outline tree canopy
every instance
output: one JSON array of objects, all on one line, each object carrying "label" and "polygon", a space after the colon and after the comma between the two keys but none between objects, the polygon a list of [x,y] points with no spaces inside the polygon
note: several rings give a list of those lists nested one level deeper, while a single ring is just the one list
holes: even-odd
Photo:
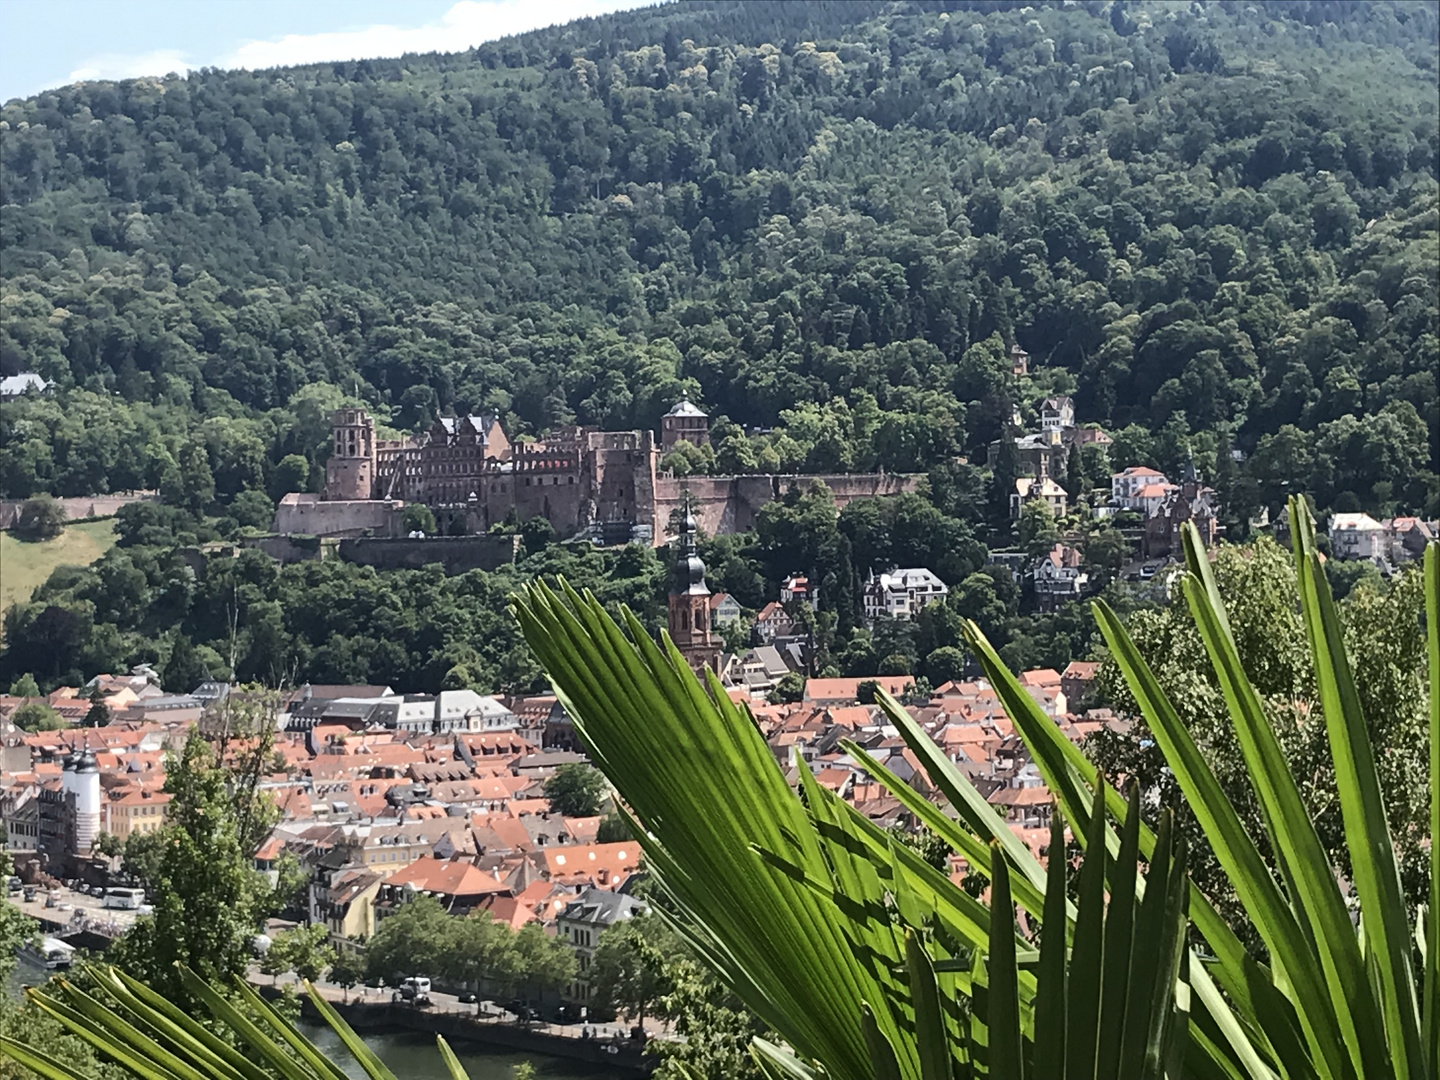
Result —
[{"label": "tree canopy", "polygon": [[[586,19],[457,53],[75,84],[0,107],[4,372],[33,368],[58,390],[15,400],[0,418],[0,494],[15,498],[158,487],[172,505],[226,512],[242,493],[315,489],[334,406],[362,402],[391,430],[420,430],[441,412],[495,411],[514,437],[570,422],[648,428],[682,394],[704,403],[715,421],[714,453],[679,449],[670,464],[689,471],[924,469],[978,453],[1048,394],[1073,392],[1081,419],[1146,437],[1125,440],[1137,462],[1172,470],[1191,455],[1208,477],[1230,469],[1221,448],[1243,453],[1229,497],[1236,521],[1301,489],[1328,506],[1436,511],[1436,400],[1436,11],[1427,4],[1292,1],[1160,8],[1098,0],[1032,7],[974,2],[757,5],[716,0]],[[1007,350],[1017,343],[1032,355],[1030,376],[1013,379]],[[237,528],[263,515],[254,498],[224,516]]]}]

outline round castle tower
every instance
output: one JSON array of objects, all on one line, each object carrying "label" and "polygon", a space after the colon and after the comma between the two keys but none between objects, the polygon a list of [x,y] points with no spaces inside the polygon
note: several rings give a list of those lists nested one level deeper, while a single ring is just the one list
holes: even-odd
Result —
[{"label": "round castle tower", "polygon": [[98,764],[94,754],[87,749],[67,756],[64,760],[62,770],[62,793],[74,795],[75,815],[74,854],[88,854],[100,829],[101,807],[101,788]]},{"label": "round castle tower", "polygon": [[336,410],[333,423],[333,449],[326,465],[325,499],[337,501],[370,500],[373,496],[376,465],[374,422],[365,410],[356,408]]}]

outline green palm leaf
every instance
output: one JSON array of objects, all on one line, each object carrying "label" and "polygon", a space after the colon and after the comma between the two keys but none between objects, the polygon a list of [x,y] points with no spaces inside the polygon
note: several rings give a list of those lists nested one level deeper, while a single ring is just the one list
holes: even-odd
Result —
[{"label": "green palm leaf", "polygon": [[1430,702],[1429,725],[1430,825],[1430,887],[1428,904],[1424,917],[1424,1008],[1425,1042],[1432,1070],[1440,1067],[1440,844],[1435,839],[1440,836],[1440,794],[1435,790],[1440,781],[1440,545],[1432,543],[1425,549],[1424,562]]},{"label": "green palm leaf", "polygon": [[[63,980],[56,980],[57,994],[28,990],[31,1000],[64,1027],[143,1080],[345,1080],[346,1073],[244,983],[236,988],[242,1008],[182,965],[179,972],[196,1001],[237,1036],[239,1045],[259,1058],[254,1061],[203,1025],[200,1018],[188,1016],[140,982],[109,967],[87,969],[93,983],[113,1000],[106,1002]],[[396,1080],[336,1011],[307,984],[310,999],[371,1080]],[[8,1038],[0,1038],[0,1053],[51,1080],[92,1080],[34,1048]],[[442,1040],[438,1040],[442,1057],[455,1080],[465,1080],[464,1071]]]},{"label": "green palm leaf", "polygon": [[1368,1067],[1384,1050],[1398,1080],[1433,1076],[1425,1067],[1426,1054],[1422,1046],[1417,991],[1411,959],[1411,931],[1370,739],[1343,639],[1338,612],[1314,542],[1313,525],[1304,499],[1291,499],[1292,529],[1302,602],[1335,771],[1344,828],[1363,919],[1362,930],[1378,981],[1378,1007],[1383,1019],[1383,1033],[1367,1032],[1361,1050]]}]

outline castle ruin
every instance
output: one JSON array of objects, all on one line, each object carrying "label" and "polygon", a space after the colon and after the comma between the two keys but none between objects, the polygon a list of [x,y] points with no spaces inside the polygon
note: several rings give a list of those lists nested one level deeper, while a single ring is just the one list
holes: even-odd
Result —
[{"label": "castle ruin", "polygon": [[[401,439],[376,439],[374,420],[363,408],[344,408],[334,414],[332,448],[322,495],[290,493],[277,506],[276,533],[330,536],[400,536],[403,506],[418,502],[430,508],[443,532],[478,534],[503,521],[544,517],[562,539],[585,535],[601,542],[664,542],[663,525],[688,492],[697,524],[711,535],[750,530],[762,505],[821,480],[831,489],[839,508],[856,498],[896,494],[915,490],[917,476],[890,474],[697,476],[678,479],[657,469],[663,450],[651,431],[606,431],[577,425],[560,429],[535,442],[510,442],[494,414],[441,418],[422,434]],[[691,441],[701,445],[708,436],[708,418],[698,407],[683,401],[662,422],[664,442]]]}]

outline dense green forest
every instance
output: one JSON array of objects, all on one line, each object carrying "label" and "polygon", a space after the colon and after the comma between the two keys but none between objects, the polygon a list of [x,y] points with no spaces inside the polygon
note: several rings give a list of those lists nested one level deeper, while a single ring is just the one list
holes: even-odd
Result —
[{"label": "dense green forest", "polygon": [[[6,648],[0,652],[0,686],[30,673],[44,690],[145,661],[156,665],[166,687],[185,691],[212,677],[290,686],[303,682],[388,684],[405,693],[471,686],[484,692],[541,690],[545,682],[506,606],[511,595],[528,579],[562,577],[616,609],[625,603],[648,625],[663,625],[673,552],[634,545],[613,549],[555,542],[544,530],[526,530],[518,562],[492,573],[476,570],[448,579],[440,567],[382,572],[333,559],[281,566],[259,550],[224,548],[204,555],[197,545],[216,537],[215,525],[184,509],[139,502],[122,509],[117,519],[118,544],[91,567],[60,567],[27,604],[12,606],[5,619]],[[787,606],[813,641],[816,674],[862,676],[911,672],[935,685],[962,674],[967,662],[961,647],[961,619],[976,619],[1015,667],[1058,666],[1088,654],[1098,638],[1086,608],[1076,602],[1053,614],[1031,613],[1010,571],[986,563],[987,551],[966,519],[948,514],[920,495],[856,501],[839,514],[824,488],[767,505],[755,533],[709,538],[701,544],[710,583],[754,610],[773,597],[779,577],[801,568],[819,587],[819,612],[798,601]],[[859,567],[892,563],[930,565],[956,585],[944,602],[928,606],[914,622],[881,619],[871,630],[859,625]],[[1093,574],[1106,575],[1106,538],[1119,535],[1109,527],[1093,532],[1085,545]],[[748,628],[727,631],[727,646],[738,649],[748,642]],[[1127,611],[1132,601],[1118,592],[1112,597]],[[1054,526],[1036,546],[1054,543]]]},{"label": "dense green forest", "polygon": [[[1251,516],[1303,491],[1322,509],[1440,514],[1440,234],[1437,230],[1440,22],[1433,4],[1286,0],[1269,3],[715,2],[673,4],[578,22],[454,54],[74,85],[0,108],[0,366],[54,379],[56,392],[0,409],[0,497],[159,488],[165,502],[122,519],[122,545],[90,571],[65,570],[8,618],[2,668],[58,680],[146,656],[240,677],[522,687],[536,674],[502,608],[515,579],[561,571],[653,613],[664,568],[654,557],[537,547],[516,569],[442,585],[422,572],[380,575],[346,566],[265,567],[256,553],[194,569],[174,547],[266,525],[281,492],[319,488],[333,407],[361,401],[394,430],[417,430],[441,413],[495,409],[513,437],[571,422],[650,428],[680,394],[690,394],[714,416],[714,453],[681,455],[672,466],[721,471],[873,469],[927,472],[923,494],[890,510],[862,502],[838,517],[819,495],[775,507],[754,534],[709,542],[715,580],[754,608],[773,596],[779,575],[805,569],[821,583],[820,666],[858,675],[901,664],[937,678],[956,667],[958,614],[979,619],[1018,667],[1087,653],[1092,632],[1081,614],[1028,615],[1007,574],[984,568],[986,545],[1044,548],[1056,535],[1044,521],[1012,533],[1001,488],[977,466],[1016,408],[1028,422],[1046,393],[1074,393],[1080,421],[1102,424],[1116,439],[1065,480],[1074,495],[1130,463],[1174,469],[1191,456],[1220,493],[1230,539],[1243,539]],[[856,628],[857,584],[872,565],[912,558],[937,569],[954,590],[947,605],[908,627]],[[1118,564],[1115,530],[1086,527],[1091,575],[1106,581]],[[1016,342],[1032,354],[1031,377],[1011,379],[1008,350]]]},{"label": "dense green forest", "polygon": [[[856,3],[684,3],[579,22],[457,54],[68,86],[0,109],[4,368],[35,369],[64,388],[54,400],[6,407],[0,477],[6,495],[86,493],[151,484],[203,449],[222,504],[246,488],[265,489],[288,454],[319,460],[326,407],[356,395],[400,429],[421,425],[437,411],[496,408],[516,435],[574,419],[614,427],[650,425],[682,390],[736,423],[719,442],[723,467],[924,468],[993,439],[1014,398],[1074,387],[1081,418],[1131,433],[1126,452],[1169,469],[1188,452],[1213,476],[1218,452],[1236,447],[1249,456],[1226,492],[1236,516],[1302,488],[1325,507],[1436,510],[1437,20],[1433,5],[1400,3]],[[1034,354],[1040,375],[1017,392],[997,355],[1015,340]],[[755,441],[740,426],[784,429]]]}]

